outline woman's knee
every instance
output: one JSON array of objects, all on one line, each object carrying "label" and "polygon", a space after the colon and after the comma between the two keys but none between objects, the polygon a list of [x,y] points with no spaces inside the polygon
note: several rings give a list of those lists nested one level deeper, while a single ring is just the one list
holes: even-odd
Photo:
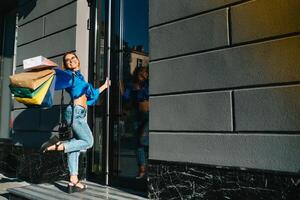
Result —
[{"label": "woman's knee", "polygon": [[94,142],[93,137],[90,138],[92,139],[87,140],[87,149],[89,149],[93,146]]}]

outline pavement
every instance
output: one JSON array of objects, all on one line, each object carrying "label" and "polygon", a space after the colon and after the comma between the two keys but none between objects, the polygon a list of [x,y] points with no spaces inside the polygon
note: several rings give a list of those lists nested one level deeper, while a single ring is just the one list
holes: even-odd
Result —
[{"label": "pavement", "polygon": [[126,189],[119,188],[115,188],[99,184],[88,181],[84,181],[88,188],[86,192],[68,194],[66,185],[67,186],[68,182],[63,180],[52,183],[30,184],[27,182],[12,177],[8,177],[0,173],[0,200],[8,200],[9,196],[8,189],[9,189],[11,194],[28,199],[53,200],[62,200],[85,199],[101,199],[105,200],[109,199],[122,200],[144,200],[148,199],[144,193],[133,191]]},{"label": "pavement", "polygon": [[8,198],[8,194],[7,189],[11,188],[15,188],[25,186],[31,185],[30,184],[26,182],[13,177],[8,177],[2,174],[0,174],[0,200],[7,200]]}]

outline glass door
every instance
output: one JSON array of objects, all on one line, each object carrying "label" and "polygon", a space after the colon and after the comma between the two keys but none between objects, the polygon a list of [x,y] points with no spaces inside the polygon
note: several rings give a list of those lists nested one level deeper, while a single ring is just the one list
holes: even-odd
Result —
[{"label": "glass door", "polygon": [[[95,140],[94,147],[90,159],[90,167],[92,174],[104,178],[107,169],[108,173],[108,184],[114,186],[118,185],[132,189],[146,190],[146,174],[148,151],[148,113],[149,109],[148,98],[148,66],[149,62],[148,29],[148,0],[117,0],[113,1],[105,0],[98,0],[95,5],[96,9],[95,18],[95,53],[94,80],[99,83],[104,81],[106,75],[109,71],[112,84],[110,90],[109,103],[105,98],[100,100],[99,105],[94,107],[92,119],[93,123]],[[106,135],[109,135],[109,148],[107,149]],[[111,12],[109,12],[109,3],[111,3]],[[109,113],[106,112],[109,105]],[[111,41],[110,45],[107,43]],[[108,126],[105,125],[109,122]]]},{"label": "glass door", "polygon": [[149,62],[148,29],[148,0],[119,0],[113,5],[112,32],[112,43],[111,74],[113,83],[110,106],[111,106],[111,150],[110,157],[111,155],[111,184],[125,185],[135,189],[146,190],[146,166],[148,154],[148,115],[149,111],[148,96],[148,66]]},{"label": "glass door", "polygon": [[[104,83],[108,72],[106,67],[107,63],[107,0],[97,0],[95,1],[90,1],[90,19],[92,19],[90,23],[90,43],[89,68],[89,82],[94,82],[94,86],[100,86],[100,83]],[[106,99],[106,94],[100,96],[100,99],[95,106],[89,108],[89,112],[88,119],[89,123],[92,128],[94,136],[94,144],[92,149],[89,153],[88,158],[88,178],[94,181],[101,183],[105,183],[106,163],[105,157],[106,147],[106,122],[107,114],[106,110],[107,106]]]}]

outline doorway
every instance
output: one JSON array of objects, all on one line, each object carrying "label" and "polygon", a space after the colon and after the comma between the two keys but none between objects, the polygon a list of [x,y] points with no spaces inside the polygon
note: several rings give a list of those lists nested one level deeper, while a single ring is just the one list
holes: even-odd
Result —
[{"label": "doorway", "polygon": [[8,87],[9,83],[9,76],[13,73],[15,64],[14,60],[15,56],[15,52],[16,48],[15,49],[16,42],[15,44],[16,22],[16,1],[12,1],[9,3],[0,3],[0,110],[1,114],[0,129],[0,138],[6,140],[11,138],[10,131],[11,98],[10,91]]},{"label": "doorway", "polygon": [[[114,1],[104,0],[99,0],[95,2],[95,12],[94,59],[93,76],[95,83],[103,82],[108,72],[112,83],[109,94],[109,103],[106,98],[101,98],[100,102],[94,107],[91,113],[90,121],[93,125],[95,141],[93,150],[89,156],[89,174],[94,178],[101,179],[103,183],[108,176],[108,184],[114,186],[120,186],[138,190],[146,190],[146,176],[140,176],[141,162],[147,162],[148,152],[148,110],[142,113],[140,108],[144,101],[148,101],[148,77],[143,80],[143,84],[137,87],[143,87],[142,98],[137,97],[137,92],[135,72],[139,70],[148,72],[149,61],[148,30],[148,0],[118,0]],[[109,7],[111,5],[111,14],[109,17]]]}]

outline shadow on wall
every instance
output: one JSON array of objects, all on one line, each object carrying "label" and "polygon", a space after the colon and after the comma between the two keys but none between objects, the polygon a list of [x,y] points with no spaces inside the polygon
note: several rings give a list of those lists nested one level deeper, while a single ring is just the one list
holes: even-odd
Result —
[{"label": "shadow on wall", "polygon": [[[18,178],[25,180],[31,183],[38,183],[51,182],[66,179],[68,175],[66,155],[62,152],[50,152],[42,153],[40,150],[41,145],[49,139],[53,135],[58,133],[56,132],[58,126],[60,106],[54,106],[50,108],[31,108],[15,110],[16,117],[12,126],[12,134],[11,138],[13,143],[10,159],[7,159],[8,166],[11,166],[10,163],[16,163],[12,170]],[[82,166],[79,171],[82,175],[84,171]],[[86,176],[80,175],[84,177]]]},{"label": "shadow on wall", "polygon": [[19,19],[24,18],[26,18],[32,11],[36,5],[37,0],[22,0],[14,1],[16,0],[12,0],[8,1],[1,1],[0,4],[0,35],[3,39],[3,44],[0,45],[3,46],[3,49],[0,49],[0,56],[2,56],[6,58],[12,59],[14,55],[15,32],[16,20],[16,11],[15,9],[17,5],[17,11]]},{"label": "shadow on wall", "polygon": [[36,5],[37,0],[18,0],[18,15],[19,19],[25,19],[34,8]]},{"label": "shadow on wall", "polygon": [[55,106],[46,109],[36,108],[31,108],[25,109],[21,111],[14,111],[20,113],[16,113],[16,117],[14,120],[12,128],[12,140],[15,145],[20,145],[27,148],[39,149],[43,143],[49,139],[53,134],[57,134],[57,129],[59,121],[59,112],[60,106]]}]

